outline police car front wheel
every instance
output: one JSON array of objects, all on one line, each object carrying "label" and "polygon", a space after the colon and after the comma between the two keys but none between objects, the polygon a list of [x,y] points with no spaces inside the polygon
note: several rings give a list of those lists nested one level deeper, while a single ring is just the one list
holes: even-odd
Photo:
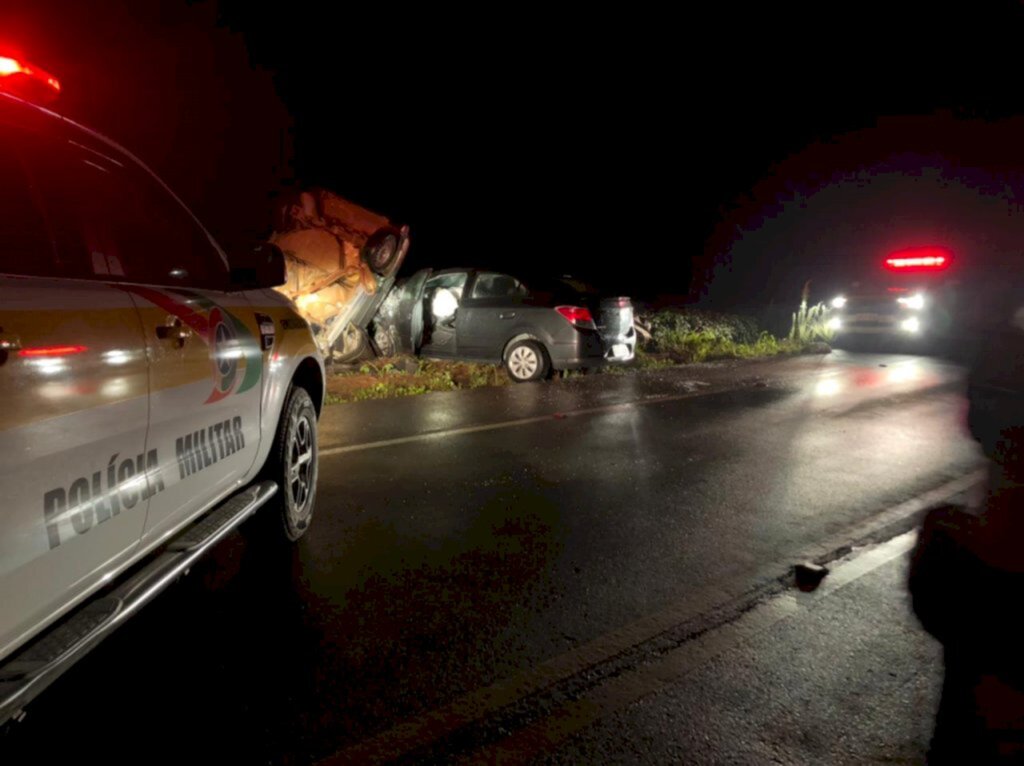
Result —
[{"label": "police car front wheel", "polygon": [[300,387],[292,387],[285,401],[273,447],[268,458],[265,475],[279,484],[279,492],[263,511],[262,525],[272,534],[282,534],[288,541],[297,541],[308,530],[315,506],[318,463],[316,410],[307,391]]}]

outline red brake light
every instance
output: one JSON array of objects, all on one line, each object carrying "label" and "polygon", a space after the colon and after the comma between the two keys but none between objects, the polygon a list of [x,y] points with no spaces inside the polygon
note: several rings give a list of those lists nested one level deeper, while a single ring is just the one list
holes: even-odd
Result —
[{"label": "red brake light", "polygon": [[82,353],[86,351],[87,347],[83,345],[62,345],[56,346],[27,347],[19,350],[18,356],[34,358],[39,357],[48,357],[67,356]]},{"label": "red brake light", "polygon": [[942,270],[948,267],[952,260],[950,252],[942,248],[917,248],[898,252],[885,259],[885,268],[894,271],[931,271]]},{"label": "red brake light", "polygon": [[61,91],[61,85],[58,79],[46,71],[21,59],[7,56],[0,56],[0,90],[8,91],[27,100],[44,101],[53,101]]},{"label": "red brake light", "polygon": [[594,329],[595,325],[592,315],[588,308],[575,306],[557,306],[555,310],[574,326],[583,327]]}]

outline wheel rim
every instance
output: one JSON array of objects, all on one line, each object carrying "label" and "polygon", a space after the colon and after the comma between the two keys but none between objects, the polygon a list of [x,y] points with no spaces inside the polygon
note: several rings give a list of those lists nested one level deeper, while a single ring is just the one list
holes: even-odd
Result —
[{"label": "wheel rim", "polygon": [[509,357],[509,368],[514,376],[518,379],[527,379],[533,376],[537,371],[540,365],[540,361],[536,352],[528,346],[520,346],[512,351]]},{"label": "wheel rim", "polygon": [[313,483],[315,479],[314,445],[313,426],[308,414],[304,413],[293,417],[291,425],[287,455],[287,482],[292,501],[289,511],[293,519],[300,519],[305,516],[313,493]]},{"label": "wheel rim", "polygon": [[394,237],[389,234],[375,249],[372,256],[372,266],[375,270],[380,271],[386,269],[394,253],[397,249],[397,243]]},{"label": "wheel rim", "polygon": [[381,355],[387,357],[395,356],[395,349],[396,345],[393,337],[390,331],[379,331],[374,334],[374,339]]}]

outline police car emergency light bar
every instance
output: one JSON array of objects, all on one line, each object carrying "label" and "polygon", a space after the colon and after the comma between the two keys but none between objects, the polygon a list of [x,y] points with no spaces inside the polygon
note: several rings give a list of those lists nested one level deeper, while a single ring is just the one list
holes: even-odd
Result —
[{"label": "police car emergency light bar", "polygon": [[900,251],[887,258],[884,263],[885,267],[892,271],[932,271],[943,270],[949,266],[952,259],[950,251],[943,248],[927,247],[929,248],[917,248]]},{"label": "police car emergency light bar", "polygon": [[19,58],[0,54],[0,91],[7,92],[29,101],[40,102],[44,103],[54,101],[58,96],[61,90],[61,85],[58,79],[45,70]]}]

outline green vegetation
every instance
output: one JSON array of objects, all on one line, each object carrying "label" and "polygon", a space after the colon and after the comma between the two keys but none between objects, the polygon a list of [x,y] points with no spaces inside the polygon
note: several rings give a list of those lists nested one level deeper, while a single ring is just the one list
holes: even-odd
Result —
[{"label": "green vegetation", "polygon": [[435,391],[444,391],[502,385],[509,381],[502,367],[492,365],[407,359],[380,359],[362,364],[359,370],[332,375],[328,382],[327,403],[336,403],[412,396]]},{"label": "green vegetation", "polygon": [[[813,342],[831,336],[826,326],[829,311],[822,305],[807,307],[806,294],[798,312],[794,313],[792,329],[788,338],[781,339],[759,329],[753,318],[689,308],[664,310],[638,317],[637,326],[642,340],[632,364],[602,368],[605,374],[627,374],[632,372],[665,369],[681,364],[728,359],[752,359],[807,352],[817,345]],[[331,375],[328,382],[327,402],[332,403],[411,396],[437,391],[446,391],[506,385],[510,382],[503,366],[471,363],[422,360],[406,357],[374,360],[363,364],[359,369]],[[571,379],[581,376],[582,372],[570,372],[561,377]]]},{"label": "green vegetation", "polygon": [[829,307],[822,303],[808,306],[809,281],[803,288],[799,309],[793,314],[791,328],[789,336],[789,341],[809,343],[816,341],[830,341],[834,339],[835,332],[827,326],[831,312]]},{"label": "green vegetation", "polygon": [[678,345],[684,337],[696,334],[706,338],[714,338],[742,343],[752,343],[758,339],[759,333],[756,321],[749,317],[691,308],[662,310],[642,317],[642,322],[648,327],[655,348],[662,345]]},{"label": "green vegetation", "polygon": [[758,330],[756,322],[751,318],[690,309],[682,310],[663,310],[644,318],[643,322],[651,337],[638,353],[639,366],[648,369],[654,366],[664,366],[668,363],[690,363],[726,359],[746,359],[800,353],[806,350],[808,342],[801,338],[779,339],[769,333]]},{"label": "green vegetation", "polygon": [[638,345],[633,363],[628,365],[617,365],[604,368],[603,372],[610,374],[624,374],[639,370],[643,371],[664,369],[676,366],[677,362],[667,354],[650,352]]},{"label": "green vegetation", "polygon": [[499,386],[509,384],[510,380],[503,366],[499,365],[462,362],[452,362],[419,360],[419,374],[433,378],[448,379],[452,382],[451,388],[468,389],[493,386]]}]

